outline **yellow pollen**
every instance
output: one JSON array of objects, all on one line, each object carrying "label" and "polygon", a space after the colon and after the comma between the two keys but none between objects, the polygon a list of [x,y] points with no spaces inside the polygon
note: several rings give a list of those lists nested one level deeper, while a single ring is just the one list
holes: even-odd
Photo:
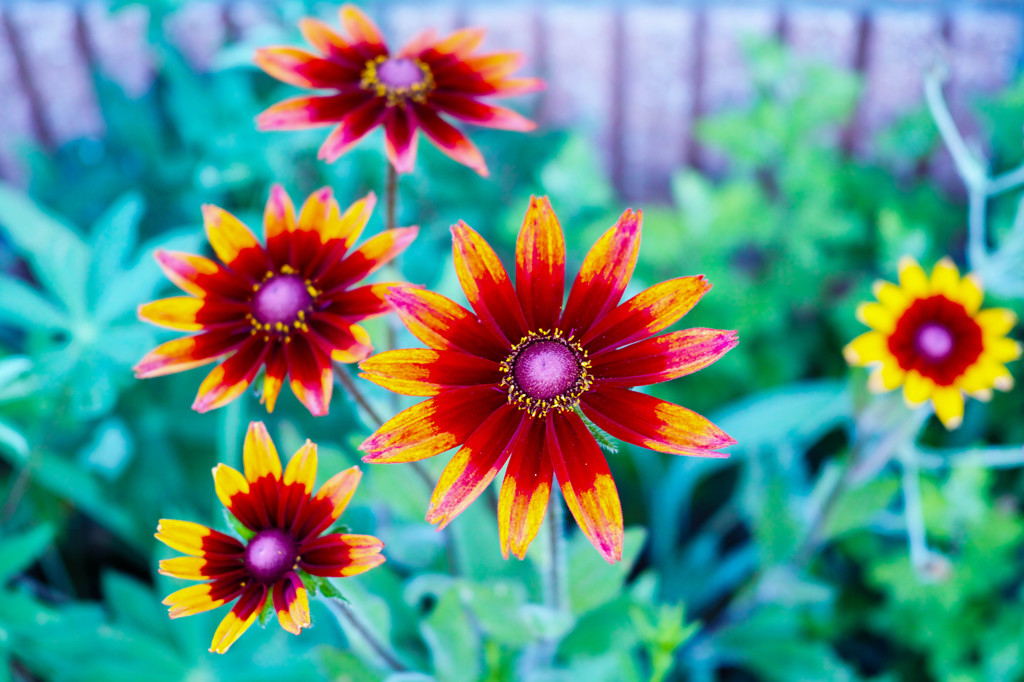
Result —
[{"label": "yellow pollen", "polygon": [[410,60],[423,73],[420,81],[407,86],[390,86],[381,81],[379,71],[382,64],[389,60],[390,56],[382,55],[367,61],[361,76],[360,87],[364,90],[371,91],[379,97],[385,98],[388,107],[404,104],[407,99],[419,103],[424,103],[435,86],[435,82],[430,68],[423,62],[419,60]]}]

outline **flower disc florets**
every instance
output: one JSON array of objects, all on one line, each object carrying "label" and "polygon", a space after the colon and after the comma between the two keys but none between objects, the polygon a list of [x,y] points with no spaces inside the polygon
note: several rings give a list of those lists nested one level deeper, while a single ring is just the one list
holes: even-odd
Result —
[{"label": "flower disc florets", "polygon": [[265,340],[269,341],[271,334],[278,334],[288,341],[292,332],[296,330],[304,332],[308,332],[307,317],[313,310],[320,293],[308,279],[303,279],[295,274],[295,270],[285,264],[279,273],[268,271],[261,282],[253,286],[253,295],[251,301],[252,312],[249,316],[252,327],[252,334],[263,333]]},{"label": "flower disc florets", "polygon": [[531,331],[514,346],[508,356],[500,365],[503,377],[500,385],[507,389],[509,402],[534,417],[543,417],[553,409],[563,412],[572,411],[578,403],[580,396],[590,388],[592,383],[591,366],[586,350],[570,336],[564,338],[562,330],[556,329],[551,332],[547,330]]},{"label": "flower disc florets", "polygon": [[244,558],[245,567],[250,576],[261,583],[271,585],[282,579],[286,573],[296,567],[298,556],[298,544],[290,534],[280,529],[271,528],[259,532],[251,539],[246,547]]},{"label": "flower disc florets", "polygon": [[428,94],[436,87],[433,75],[428,65],[418,59],[402,58],[393,58],[386,55],[382,55],[367,61],[361,76],[360,87],[386,99],[387,106],[394,106],[410,99],[419,103],[425,103]]}]

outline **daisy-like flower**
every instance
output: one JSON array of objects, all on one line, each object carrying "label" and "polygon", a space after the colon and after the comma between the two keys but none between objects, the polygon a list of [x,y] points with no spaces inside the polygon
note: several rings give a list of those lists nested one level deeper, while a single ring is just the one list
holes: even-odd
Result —
[{"label": "daisy-like flower", "polygon": [[347,35],[343,37],[322,21],[309,18],[300,21],[300,29],[316,53],[289,47],[271,47],[257,50],[255,61],[268,75],[293,85],[331,93],[294,98],[272,106],[257,118],[260,130],[296,129],[331,125],[336,126],[320,148],[319,157],[332,163],[378,124],[385,129],[387,156],[396,171],[403,173],[412,171],[416,154],[417,129],[421,129],[446,155],[486,176],[488,168],[476,146],[440,114],[480,126],[517,131],[531,131],[535,124],[513,111],[481,100],[536,91],[544,85],[539,79],[509,77],[523,63],[520,53],[476,53],[486,31],[480,28],[462,29],[441,40],[432,29],[418,35],[396,53],[390,51],[376,25],[356,7],[347,4],[340,11],[341,23]]},{"label": "daisy-like flower", "polygon": [[264,216],[266,245],[261,244],[249,229],[230,213],[209,204],[202,208],[209,242],[222,264],[194,255],[158,250],[156,258],[167,277],[190,296],[171,297],[140,306],[139,318],[168,328],[201,333],[169,341],[146,355],[135,367],[136,377],[148,378],[187,370],[229,356],[204,379],[192,407],[201,413],[224,405],[239,396],[252,382],[261,366],[266,366],[262,398],[271,413],[287,374],[294,393],[314,416],[328,413],[333,381],[332,360],[349,364],[366,358],[372,350],[368,333],[357,322],[389,312],[386,295],[391,283],[357,286],[362,280],[402,252],[416,236],[417,227],[387,230],[351,250],[370,218],[376,200],[372,192],[342,213],[329,187],[311,194],[297,217],[291,199],[280,186],[273,187]]},{"label": "daisy-like flower", "polygon": [[930,278],[911,257],[903,257],[899,267],[899,285],[884,281],[875,283],[876,302],[863,303],[858,309],[858,319],[873,329],[852,341],[843,351],[847,361],[853,366],[875,366],[869,380],[870,389],[877,392],[890,391],[902,385],[905,402],[913,408],[931,400],[937,415],[947,429],[957,429],[963,418],[965,393],[982,400],[990,400],[993,388],[1006,391],[1012,388],[1014,380],[1004,364],[1018,358],[1021,353],[1020,344],[1006,336],[1016,322],[1015,313],[1006,309],[981,309],[983,291],[979,281],[971,275],[961,277],[955,264],[946,257],[934,266]]},{"label": "daisy-like flower", "polygon": [[622,558],[623,522],[618,492],[601,449],[577,409],[606,432],[629,443],[669,453],[723,458],[717,450],[735,442],[707,419],[683,407],[629,389],[681,377],[712,364],[737,343],[735,332],[695,328],[654,336],[680,319],[711,287],[702,276],[683,277],[658,284],[619,304],[637,260],[642,215],[628,210],[589,252],[563,306],[565,255],[563,232],[546,198],[532,200],[518,239],[514,285],[490,245],[464,222],[453,227],[455,271],[474,313],[433,292],[407,287],[394,289],[390,300],[411,332],[430,348],[387,351],[361,362],[362,376],[399,394],[431,397],[397,415],[361,444],[365,462],[406,462],[424,459],[462,445],[443,471],[432,498],[426,519],[445,527],[473,501],[507,463],[498,509],[501,550],[523,557],[544,516],[553,475],[557,478],[567,505],[589,540],[610,563]]},{"label": "daisy-like flower", "polygon": [[160,561],[161,574],[186,580],[209,581],[173,592],[164,601],[172,619],[197,614],[237,600],[215,631],[210,651],[224,654],[260,614],[269,598],[282,628],[294,634],[310,626],[308,594],[302,575],[326,578],[356,576],[383,563],[382,541],[369,535],[322,534],[342,515],[362,476],[357,466],[335,475],[313,495],[317,466],[316,445],[308,441],[294,454],[283,474],[281,461],[263,423],[254,422],[249,425],[243,452],[245,474],[220,463],[213,471],[217,495],[226,508],[252,535],[244,541],[193,522],[161,519],[155,538],[186,555]]}]

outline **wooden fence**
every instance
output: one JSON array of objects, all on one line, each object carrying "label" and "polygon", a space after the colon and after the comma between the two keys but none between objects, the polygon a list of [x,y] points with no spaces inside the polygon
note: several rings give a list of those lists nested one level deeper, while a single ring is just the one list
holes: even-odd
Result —
[{"label": "wooden fence", "polygon": [[[426,25],[445,30],[468,24],[488,26],[487,49],[518,49],[528,56],[526,72],[545,76],[550,86],[538,103],[541,124],[582,127],[594,142],[604,165],[626,197],[636,200],[666,196],[671,171],[685,164],[700,167],[710,162],[706,152],[693,143],[692,124],[700,115],[740,104],[749,97],[751,85],[741,47],[745,36],[777,36],[799,52],[864,74],[866,84],[855,118],[841,140],[853,153],[870,154],[874,133],[898,115],[921,105],[921,76],[942,53],[954,68],[949,90],[955,114],[964,121],[971,94],[999,89],[1015,76],[1022,53],[1024,2],[930,2],[910,0],[868,3],[851,0],[776,3],[741,1],[534,4],[502,1],[433,3],[402,1],[372,3],[368,9],[391,37],[401,41]],[[81,136],[102,136],[105,130],[88,73],[98,67],[131,93],[143,93],[151,81],[152,63],[146,48],[148,14],[143,4],[112,15],[103,4],[48,1],[0,0],[0,176],[19,182],[26,180],[13,151],[27,139],[52,147]],[[251,34],[278,15],[269,4],[247,0],[213,3],[196,0],[177,13],[166,28],[198,69],[207,68],[220,46]]]}]

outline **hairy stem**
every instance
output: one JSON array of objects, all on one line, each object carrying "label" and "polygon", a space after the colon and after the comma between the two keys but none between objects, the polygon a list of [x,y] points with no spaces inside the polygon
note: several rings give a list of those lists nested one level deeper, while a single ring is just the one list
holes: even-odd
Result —
[{"label": "hairy stem", "polygon": [[384,664],[395,672],[408,672],[409,668],[400,660],[389,644],[382,641],[376,635],[354,610],[350,605],[339,600],[331,599],[326,601],[327,605],[339,621],[346,624],[362,638]]}]

